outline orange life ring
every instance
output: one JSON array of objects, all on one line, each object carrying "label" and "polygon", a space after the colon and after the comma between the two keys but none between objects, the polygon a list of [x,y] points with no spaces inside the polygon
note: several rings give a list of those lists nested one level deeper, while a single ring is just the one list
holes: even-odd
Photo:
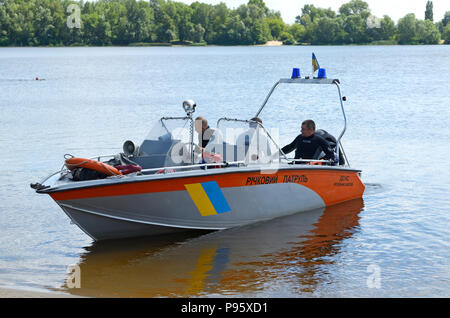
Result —
[{"label": "orange life ring", "polygon": [[79,167],[81,168],[85,168],[97,171],[105,174],[109,176],[117,175],[121,175],[122,174],[119,170],[114,167],[104,163],[94,160],[90,159],[80,158],[73,157],[73,158],[66,159],[65,164],[69,170],[72,170]]}]

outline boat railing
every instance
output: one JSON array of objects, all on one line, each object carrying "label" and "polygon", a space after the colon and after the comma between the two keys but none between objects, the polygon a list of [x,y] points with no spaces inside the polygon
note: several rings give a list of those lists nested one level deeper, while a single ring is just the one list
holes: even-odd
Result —
[{"label": "boat railing", "polygon": [[208,163],[178,166],[161,167],[155,168],[145,169],[141,170],[142,173],[155,172],[168,173],[173,172],[177,172],[177,170],[188,170],[198,168],[203,168],[207,171],[208,167],[212,167],[216,168],[218,166],[222,167],[235,166],[241,166],[245,165],[245,161],[235,161],[233,162],[228,162]]},{"label": "boat railing", "polygon": [[117,155],[118,154],[113,154],[111,155],[101,155],[88,158],[90,159],[100,161],[104,158],[110,158],[112,159],[116,157]]},{"label": "boat railing", "polygon": [[[199,164],[180,166],[176,166],[162,167],[146,169],[140,171],[144,174],[154,172],[159,172],[163,174],[178,172],[180,172],[180,170],[184,170],[203,169],[207,170],[213,168],[217,168],[219,165],[221,168],[234,167],[241,167],[248,166],[248,163],[244,161],[235,161],[231,162],[227,162],[209,163]],[[294,164],[301,163],[305,164],[319,163],[332,164],[333,160],[306,159],[302,159],[286,158],[286,162],[289,164]],[[266,165],[270,166],[270,163]]]},{"label": "boat railing", "polygon": [[299,159],[289,158],[288,157],[287,162],[291,164],[300,163],[323,163],[332,164],[333,162],[333,160],[315,159]]}]

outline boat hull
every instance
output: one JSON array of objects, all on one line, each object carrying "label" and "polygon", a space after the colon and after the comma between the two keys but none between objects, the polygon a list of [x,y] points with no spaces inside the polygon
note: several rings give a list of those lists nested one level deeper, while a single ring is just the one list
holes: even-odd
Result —
[{"label": "boat hull", "polygon": [[312,167],[301,169],[289,167],[269,173],[259,171],[245,171],[221,169],[212,169],[206,173],[201,171],[188,174],[172,174],[143,180],[138,178],[126,181],[122,180],[115,184],[98,184],[53,192],[49,193],[65,212],[78,226],[95,240],[100,240],[163,234],[191,230],[219,230],[238,226],[328,206],[361,197],[364,190],[358,171],[349,169]]}]

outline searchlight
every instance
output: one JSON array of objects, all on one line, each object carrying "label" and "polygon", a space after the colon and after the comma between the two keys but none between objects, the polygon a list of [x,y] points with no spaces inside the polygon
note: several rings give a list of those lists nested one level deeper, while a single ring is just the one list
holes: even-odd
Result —
[{"label": "searchlight", "polygon": [[187,114],[190,117],[195,111],[196,103],[192,100],[187,100],[183,102],[182,106],[184,110]]}]

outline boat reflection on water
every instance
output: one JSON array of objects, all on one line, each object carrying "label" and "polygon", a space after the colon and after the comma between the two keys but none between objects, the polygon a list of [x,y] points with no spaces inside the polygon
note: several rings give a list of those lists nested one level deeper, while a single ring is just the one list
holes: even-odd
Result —
[{"label": "boat reflection on water", "polygon": [[[211,296],[238,296],[255,295],[273,297],[303,295],[314,292],[316,286],[326,278],[327,265],[333,264],[340,251],[343,240],[352,236],[359,228],[359,214],[365,205],[361,198],[323,209],[300,213],[257,224],[204,234],[204,232],[182,234],[160,237],[97,242],[87,248],[78,265],[80,270],[80,288],[69,288],[66,283],[61,289],[72,294],[96,297],[170,297]],[[280,286],[287,291],[287,295],[279,294]]]}]

